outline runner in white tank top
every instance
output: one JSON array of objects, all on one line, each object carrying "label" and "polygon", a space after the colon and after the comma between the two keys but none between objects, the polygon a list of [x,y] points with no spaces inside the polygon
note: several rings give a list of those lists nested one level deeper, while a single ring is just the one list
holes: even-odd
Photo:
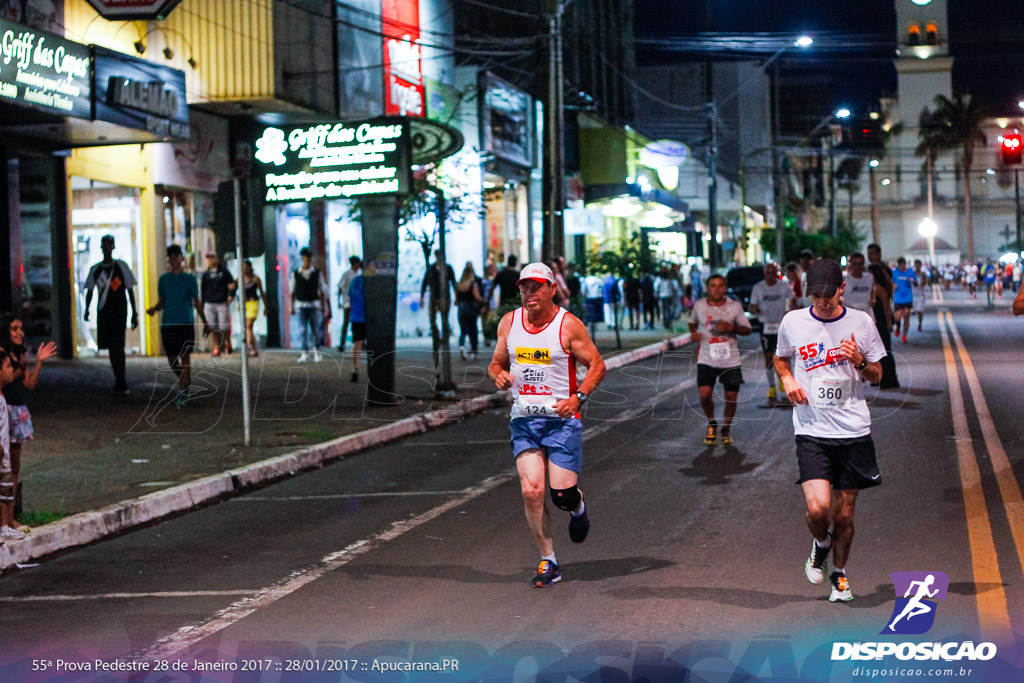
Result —
[{"label": "runner in white tank top", "polygon": [[[514,402],[510,416],[511,444],[521,483],[527,521],[541,554],[541,562],[530,583],[537,587],[550,586],[562,579],[554,550],[545,498],[545,480],[550,487],[552,500],[558,508],[570,512],[569,534],[573,543],[583,542],[590,528],[587,502],[577,487],[582,460],[582,424],[579,409],[606,374],[604,362],[581,321],[554,303],[557,287],[552,270],[541,262],[524,267],[518,285],[524,306],[505,315],[499,325],[497,342],[488,373],[500,390],[512,389]],[[577,388],[576,361],[589,370]]]}]

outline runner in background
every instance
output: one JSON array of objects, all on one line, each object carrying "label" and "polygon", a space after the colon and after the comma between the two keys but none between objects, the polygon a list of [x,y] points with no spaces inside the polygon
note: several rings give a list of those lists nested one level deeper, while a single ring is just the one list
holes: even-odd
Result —
[{"label": "runner in background", "polygon": [[765,369],[768,386],[767,396],[769,401],[775,401],[781,389],[781,382],[778,393],[775,386],[774,359],[776,348],[778,327],[786,313],[795,306],[796,298],[791,289],[780,281],[778,266],[774,263],[767,263],[764,268],[765,279],[757,283],[752,290],[750,301],[750,313],[758,316],[762,325],[760,337],[765,364]]}]

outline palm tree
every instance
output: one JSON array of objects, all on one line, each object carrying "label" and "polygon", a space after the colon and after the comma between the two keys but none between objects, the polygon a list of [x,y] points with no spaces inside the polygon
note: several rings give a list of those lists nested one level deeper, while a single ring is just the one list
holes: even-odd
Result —
[{"label": "palm tree", "polygon": [[952,99],[938,94],[935,99],[935,110],[931,114],[930,125],[920,127],[921,142],[915,152],[920,156],[926,156],[926,161],[934,164],[935,156],[944,151],[959,151],[963,178],[964,205],[969,261],[975,262],[975,249],[971,200],[971,175],[976,144],[985,145],[987,140],[983,130],[984,117],[980,100],[964,94],[955,94]]}]

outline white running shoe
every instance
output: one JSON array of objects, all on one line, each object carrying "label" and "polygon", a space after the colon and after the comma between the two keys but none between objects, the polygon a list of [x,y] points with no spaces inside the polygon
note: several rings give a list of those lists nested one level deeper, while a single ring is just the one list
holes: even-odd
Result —
[{"label": "white running shoe", "polygon": [[830,602],[848,602],[853,600],[853,597],[849,581],[844,573],[832,572],[830,576],[831,587],[831,591],[829,599]]},{"label": "white running shoe", "polygon": [[305,351],[303,351],[298,359],[297,363],[305,363],[307,362],[309,358],[309,354]]},{"label": "white running shoe", "polygon": [[[804,565],[805,575],[808,581],[813,584],[818,585],[824,581],[827,570],[827,564],[826,559],[831,549],[831,544],[829,548],[820,548],[812,537],[812,550]],[[831,534],[829,531],[829,536],[831,539]]]},{"label": "white running shoe", "polygon": [[0,530],[0,536],[5,540],[21,540],[25,538],[25,534],[9,526],[3,526]]},{"label": "white running shoe", "polygon": [[319,349],[315,349],[314,352],[313,359],[315,363],[318,363],[322,361],[323,357],[323,356]]}]

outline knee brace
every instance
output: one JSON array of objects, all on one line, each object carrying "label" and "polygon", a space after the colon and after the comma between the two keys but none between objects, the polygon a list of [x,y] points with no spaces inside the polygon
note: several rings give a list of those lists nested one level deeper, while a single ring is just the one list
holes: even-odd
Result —
[{"label": "knee brace", "polygon": [[572,512],[578,508],[582,499],[582,495],[576,485],[570,488],[562,489],[550,489],[552,501],[559,509]]}]

